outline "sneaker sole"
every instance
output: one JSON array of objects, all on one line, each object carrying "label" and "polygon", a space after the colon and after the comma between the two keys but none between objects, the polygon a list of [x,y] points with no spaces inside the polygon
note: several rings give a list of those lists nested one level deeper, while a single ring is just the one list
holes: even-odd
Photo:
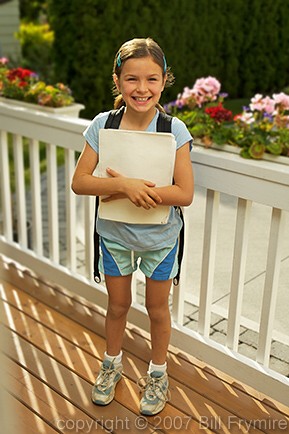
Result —
[{"label": "sneaker sole", "polygon": [[140,410],[140,414],[147,416],[153,416],[159,413],[165,408],[166,402],[158,409],[158,410],[154,412],[148,410],[142,409],[144,410]]},{"label": "sneaker sole", "polygon": [[91,398],[92,403],[99,406],[105,406],[112,402],[114,398],[114,396],[112,399],[106,402],[101,401],[97,400],[94,400]]},{"label": "sneaker sole", "polygon": [[[91,400],[93,404],[101,406],[105,406],[109,404],[113,401],[115,394],[114,394],[110,400],[103,402],[105,401],[95,400],[91,397]],[[115,383],[115,388],[116,386],[121,379],[122,377],[122,375],[120,375],[120,376]]]}]

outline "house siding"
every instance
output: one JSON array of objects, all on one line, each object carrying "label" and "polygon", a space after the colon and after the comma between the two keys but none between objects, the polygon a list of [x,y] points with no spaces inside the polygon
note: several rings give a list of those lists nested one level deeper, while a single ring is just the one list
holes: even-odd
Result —
[{"label": "house siding", "polygon": [[14,34],[18,31],[20,23],[19,0],[11,0],[5,3],[0,4],[0,57],[5,56],[12,60],[16,60],[20,58],[21,52],[19,41],[15,38]]}]

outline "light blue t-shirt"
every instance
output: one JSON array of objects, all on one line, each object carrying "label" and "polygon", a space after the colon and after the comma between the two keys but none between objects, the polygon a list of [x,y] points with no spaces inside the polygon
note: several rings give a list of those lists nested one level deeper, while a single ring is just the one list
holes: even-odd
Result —
[{"label": "light blue t-shirt", "polygon": [[[178,213],[174,207],[171,207],[170,215],[167,223],[158,225],[128,224],[120,222],[106,220],[98,218],[97,223],[97,231],[99,235],[118,243],[131,250],[136,251],[156,250],[174,245],[178,236],[182,226],[182,222]],[[97,114],[83,134],[88,143],[97,154],[99,151],[99,130],[104,128],[105,124],[110,112],[105,112]],[[176,143],[176,149],[178,149],[189,141],[192,145],[192,137],[184,123],[180,119],[173,117],[171,131],[175,137]],[[151,132],[156,132],[157,120],[159,112],[156,108],[156,114],[152,120],[146,131]]]}]

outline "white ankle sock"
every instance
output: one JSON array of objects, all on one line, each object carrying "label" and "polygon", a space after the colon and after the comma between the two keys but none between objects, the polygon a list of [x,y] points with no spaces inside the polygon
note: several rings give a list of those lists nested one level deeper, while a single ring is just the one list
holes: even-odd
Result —
[{"label": "white ankle sock", "polygon": [[159,365],[155,364],[151,361],[150,361],[148,370],[148,374],[149,374],[154,371],[162,372],[166,372],[167,366],[167,362],[163,363],[165,364]]},{"label": "white ankle sock", "polygon": [[105,350],[104,357],[105,359],[110,361],[110,362],[114,361],[114,363],[119,364],[117,363],[121,363],[122,359],[123,352],[121,350],[120,353],[118,355],[114,356],[108,355],[106,351]]}]

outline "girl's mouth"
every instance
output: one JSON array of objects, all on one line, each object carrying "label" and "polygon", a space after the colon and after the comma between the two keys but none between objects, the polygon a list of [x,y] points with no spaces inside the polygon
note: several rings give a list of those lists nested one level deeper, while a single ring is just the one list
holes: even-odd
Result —
[{"label": "girl's mouth", "polygon": [[132,97],[133,99],[139,102],[144,102],[148,101],[151,97]]}]

